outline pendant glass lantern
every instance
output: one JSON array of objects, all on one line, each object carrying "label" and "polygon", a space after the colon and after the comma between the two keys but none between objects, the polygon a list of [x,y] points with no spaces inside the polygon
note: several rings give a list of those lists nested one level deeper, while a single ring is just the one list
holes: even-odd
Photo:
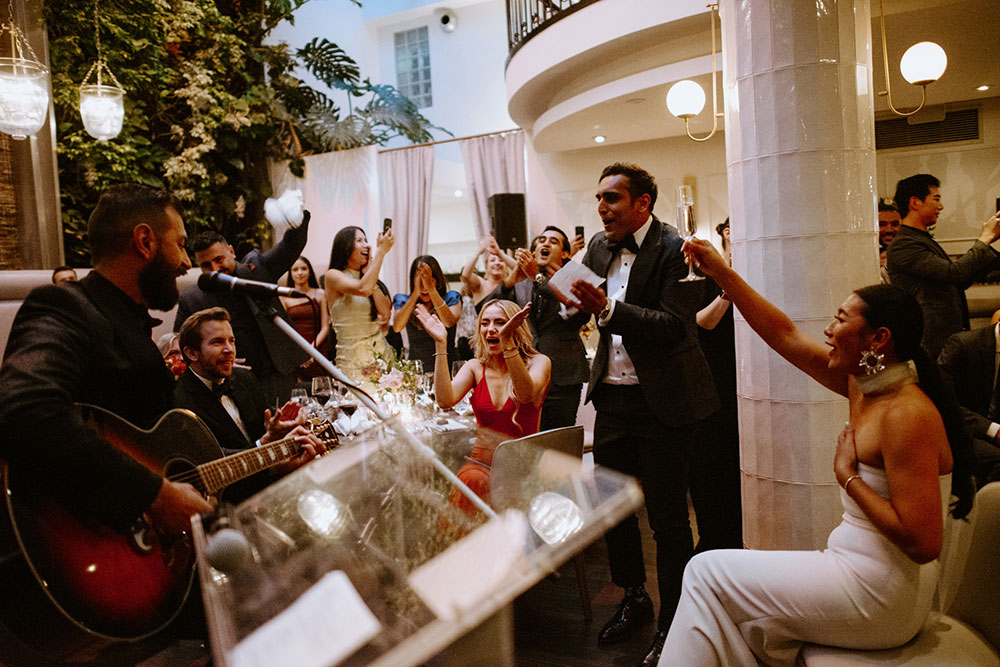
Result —
[{"label": "pendant glass lantern", "polygon": [[38,59],[20,28],[14,23],[13,6],[9,5],[10,21],[0,27],[0,48],[9,41],[12,51],[10,57],[0,57],[0,130],[19,140],[35,133],[44,125],[49,104],[49,72]]},{"label": "pendant glass lantern", "polygon": [[[124,118],[124,91],[115,76],[108,67],[101,54],[100,34],[97,11],[97,4],[95,0],[94,9],[94,20],[97,60],[90,68],[79,88],[79,108],[84,127],[88,134],[101,141],[113,139],[121,132]],[[103,78],[104,73],[114,84],[109,86]],[[96,75],[96,83],[88,83],[93,75]]]}]

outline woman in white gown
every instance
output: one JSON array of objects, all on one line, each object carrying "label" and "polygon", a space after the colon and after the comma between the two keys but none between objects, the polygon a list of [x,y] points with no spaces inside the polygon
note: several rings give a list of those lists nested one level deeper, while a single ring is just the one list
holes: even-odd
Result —
[{"label": "woman in white gown", "polygon": [[336,366],[351,379],[359,382],[363,380],[362,369],[371,363],[375,353],[385,353],[388,347],[382,332],[382,325],[387,324],[391,311],[389,296],[378,287],[378,276],[384,258],[394,242],[391,228],[379,236],[374,250],[368,244],[365,233],[358,227],[350,226],[342,229],[335,235],[331,250],[330,267],[325,276],[324,287],[332,326],[336,335]]},{"label": "woman in white gown", "polygon": [[828,388],[849,398],[850,421],[838,438],[834,467],[844,509],[843,521],[831,534],[825,551],[762,551],[722,550],[703,553],[691,560],[685,571],[682,597],[661,654],[660,666],[793,665],[803,642],[863,649],[890,648],[905,643],[919,631],[929,613],[936,586],[944,523],[951,493],[958,498],[952,513],[957,518],[969,513],[974,492],[969,475],[968,444],[954,398],[942,384],[937,369],[920,348],[923,320],[919,305],[910,295],[888,284],[865,287],[848,296],[825,331],[825,346],[809,338],[784,314],[748,286],[705,241],[694,240],[683,248],[691,261],[718,282],[754,330],[783,357]]}]

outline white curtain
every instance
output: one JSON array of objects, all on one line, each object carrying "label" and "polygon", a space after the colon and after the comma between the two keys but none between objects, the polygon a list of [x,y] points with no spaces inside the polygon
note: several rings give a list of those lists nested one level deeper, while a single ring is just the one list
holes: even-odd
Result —
[{"label": "white curtain", "polygon": [[468,194],[478,239],[491,234],[491,225],[488,209],[488,199],[492,194],[507,193],[524,193],[526,189],[523,130],[491,135],[459,141],[464,162]]},{"label": "white curtain", "polygon": [[433,181],[434,157],[434,146],[421,146],[382,153],[378,157],[381,208],[384,216],[391,218],[395,243],[383,263],[381,278],[388,286],[392,294],[409,292],[409,265],[414,258],[427,252],[430,211]]},{"label": "white curtain", "polygon": [[[328,267],[330,252],[334,234],[345,226],[354,225],[362,228],[373,243],[378,229],[378,176],[376,166],[376,146],[368,146],[351,150],[312,155],[305,158],[305,176],[301,179],[291,175],[286,163],[271,164],[270,173],[274,197],[278,197],[287,189],[302,189],[305,207],[312,213],[309,236],[303,253],[312,263],[318,275],[323,274]],[[275,238],[279,239],[285,230],[275,227]]]}]

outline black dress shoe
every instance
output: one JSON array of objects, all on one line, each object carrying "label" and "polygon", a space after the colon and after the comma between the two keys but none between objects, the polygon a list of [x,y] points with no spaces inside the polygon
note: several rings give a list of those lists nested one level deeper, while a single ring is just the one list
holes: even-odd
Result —
[{"label": "black dress shoe", "polygon": [[658,630],[654,637],[650,649],[640,665],[643,667],[657,667],[664,645],[667,634],[667,630]]},{"label": "black dress shoe", "polygon": [[612,618],[603,626],[598,636],[598,644],[605,644],[619,642],[630,636],[634,631],[654,618],[653,606],[651,600],[645,590],[635,594],[626,594]]}]

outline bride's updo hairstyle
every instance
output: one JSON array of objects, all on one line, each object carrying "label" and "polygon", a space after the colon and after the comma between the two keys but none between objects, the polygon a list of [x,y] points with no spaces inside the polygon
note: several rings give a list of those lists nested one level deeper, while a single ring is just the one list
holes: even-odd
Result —
[{"label": "bride's updo hairstyle", "polygon": [[971,442],[966,434],[959,405],[951,388],[944,383],[937,365],[931,360],[921,346],[923,331],[923,315],[920,305],[912,295],[893,285],[876,284],[858,289],[855,293],[865,304],[862,315],[870,328],[886,327],[891,332],[895,362],[914,361],[919,378],[919,387],[931,399],[941,416],[953,456],[952,493],[957,499],[950,509],[953,518],[964,518],[972,508],[975,491],[971,476],[972,464]]}]

